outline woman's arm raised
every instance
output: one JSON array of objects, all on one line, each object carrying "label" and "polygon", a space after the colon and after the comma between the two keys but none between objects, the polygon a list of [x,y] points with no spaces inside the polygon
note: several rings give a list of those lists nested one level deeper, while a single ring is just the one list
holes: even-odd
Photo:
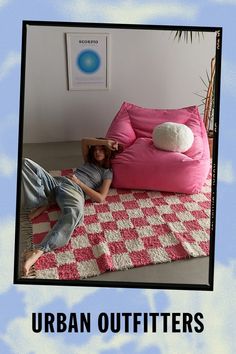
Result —
[{"label": "woman's arm raised", "polygon": [[118,149],[118,142],[109,139],[87,138],[83,138],[81,141],[81,145],[83,158],[86,163],[87,159],[87,158],[90,146],[103,145],[107,146],[110,150],[114,151]]}]

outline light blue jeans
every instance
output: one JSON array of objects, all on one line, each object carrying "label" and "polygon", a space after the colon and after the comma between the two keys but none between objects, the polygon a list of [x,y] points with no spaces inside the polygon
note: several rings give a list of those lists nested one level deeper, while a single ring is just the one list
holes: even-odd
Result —
[{"label": "light blue jeans", "polygon": [[22,189],[24,201],[24,206],[31,209],[46,205],[51,202],[56,202],[60,208],[61,212],[59,219],[40,244],[36,248],[46,252],[54,250],[67,244],[76,226],[77,226],[83,221],[84,209],[84,196],[83,192],[79,186],[69,179],[65,177],[53,177],[39,165],[33,161],[24,157],[22,167]]}]

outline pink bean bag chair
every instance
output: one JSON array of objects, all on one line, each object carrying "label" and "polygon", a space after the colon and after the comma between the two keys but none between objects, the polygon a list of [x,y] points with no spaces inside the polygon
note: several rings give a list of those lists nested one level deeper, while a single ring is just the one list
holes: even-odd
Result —
[{"label": "pink bean bag chair", "polygon": [[[140,189],[172,192],[192,194],[200,191],[208,175],[210,166],[210,158],[208,141],[205,127],[199,113],[197,106],[192,106],[179,109],[155,109],[143,108],[130,103],[124,102],[111,124],[105,137],[116,140],[124,145],[124,151],[116,156],[112,161],[112,165],[114,176],[112,186],[115,188]],[[159,149],[153,144],[152,135],[154,128],[165,122],[171,122],[184,124],[192,130],[194,137],[192,145],[185,153],[179,152],[166,151]]]}]

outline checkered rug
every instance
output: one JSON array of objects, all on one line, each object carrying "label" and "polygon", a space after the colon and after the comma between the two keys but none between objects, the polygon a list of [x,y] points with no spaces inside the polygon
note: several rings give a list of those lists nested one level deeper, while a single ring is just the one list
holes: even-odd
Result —
[{"label": "checkered rug", "polygon": [[[168,262],[176,260],[209,255],[210,217],[211,191],[211,176],[209,175],[201,193],[190,195],[149,191],[123,190],[111,189],[105,203],[101,204],[86,200],[84,222],[76,228],[69,243],[64,247],[43,255],[35,264],[35,272],[36,278],[51,279],[81,279],[95,276],[108,271],[122,270],[147,265]],[[58,219],[59,208],[55,205],[33,220],[33,244],[39,243]],[[65,175],[72,170],[65,170],[61,173],[53,171],[54,175]]]}]

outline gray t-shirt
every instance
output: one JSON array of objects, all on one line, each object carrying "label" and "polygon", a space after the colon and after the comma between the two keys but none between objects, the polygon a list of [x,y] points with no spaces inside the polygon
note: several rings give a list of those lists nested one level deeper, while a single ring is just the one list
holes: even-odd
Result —
[{"label": "gray t-shirt", "polygon": [[112,179],[113,175],[113,173],[111,169],[107,169],[88,162],[85,163],[80,167],[76,169],[74,173],[77,178],[78,178],[85,184],[89,187],[95,190],[99,188],[102,184],[104,179]]}]

